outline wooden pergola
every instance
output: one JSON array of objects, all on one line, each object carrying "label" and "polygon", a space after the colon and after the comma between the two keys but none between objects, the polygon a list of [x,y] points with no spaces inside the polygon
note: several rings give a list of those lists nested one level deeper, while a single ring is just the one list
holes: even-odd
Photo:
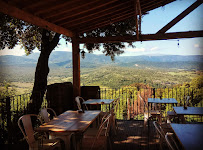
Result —
[{"label": "wooden pergola", "polygon": [[[73,71],[73,84],[74,96],[80,95],[80,59],[79,44],[84,43],[97,43],[120,42],[145,41],[152,40],[164,40],[169,39],[184,38],[203,37],[203,31],[192,31],[184,32],[166,33],[169,29],[191,12],[200,5],[201,5],[203,0],[198,0],[179,15],[161,29],[155,34],[141,34],[141,16],[152,10],[165,5],[176,0],[0,0],[0,12],[25,21],[35,25],[67,36],[72,38],[72,49]],[[87,32],[99,28],[106,26],[110,24],[128,19],[136,16],[136,36],[113,36],[109,37],[87,38],[79,38],[79,34]]]}]

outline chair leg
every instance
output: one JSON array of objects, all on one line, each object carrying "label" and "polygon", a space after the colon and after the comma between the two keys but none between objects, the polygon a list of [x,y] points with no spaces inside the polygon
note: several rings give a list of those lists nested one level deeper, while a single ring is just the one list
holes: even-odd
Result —
[{"label": "chair leg", "polygon": [[112,143],[110,138],[108,137],[107,139],[109,144],[108,145],[110,146],[106,147],[110,149],[108,150],[112,150]]},{"label": "chair leg", "polygon": [[144,118],[144,128],[146,128],[148,121],[148,119],[146,118]]},{"label": "chair leg", "polygon": [[146,128],[148,121],[148,114],[146,114],[148,113],[144,114],[144,128]]},{"label": "chair leg", "polygon": [[160,115],[162,114],[158,115],[158,120],[160,125],[162,122],[162,115]]}]

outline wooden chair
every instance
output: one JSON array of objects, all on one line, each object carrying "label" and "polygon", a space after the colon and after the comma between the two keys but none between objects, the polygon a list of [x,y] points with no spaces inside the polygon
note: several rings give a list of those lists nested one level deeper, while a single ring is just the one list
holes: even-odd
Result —
[{"label": "wooden chair", "polygon": [[159,141],[160,149],[163,149],[164,143],[166,143],[165,138],[165,134],[168,132],[172,132],[172,127],[171,129],[170,124],[160,124],[156,121],[153,121],[153,124],[159,136]]},{"label": "wooden chair", "polygon": [[109,133],[111,121],[111,112],[107,117],[106,116],[104,120],[103,118],[103,121],[100,126],[99,129],[98,129],[93,132],[88,132],[88,130],[85,132],[82,140],[82,149],[85,150],[106,150],[107,148],[107,144],[109,141],[110,150],[111,148],[111,144],[109,136]]},{"label": "wooden chair", "polygon": [[117,98],[114,102],[113,109],[110,111],[112,115],[112,128],[116,136],[117,134],[117,130],[118,128],[116,116],[115,112],[117,112],[118,108],[118,103],[119,105],[120,98]]},{"label": "wooden chair", "polygon": [[61,148],[60,140],[58,139],[46,139],[46,137],[40,137],[37,141],[34,135],[36,134],[34,132],[31,118],[35,117],[36,119],[36,120],[40,121],[41,124],[42,122],[38,115],[32,114],[28,114],[20,117],[18,121],[18,125],[26,140],[29,146],[29,150],[36,150],[41,149],[39,150],[48,149],[53,149],[58,148],[60,150]]},{"label": "wooden chair", "polygon": [[[175,120],[176,117],[178,117],[177,114],[173,111],[167,111],[167,123],[171,123],[171,119]],[[185,99],[185,105],[186,107],[190,104],[189,103],[190,96],[186,96]]]},{"label": "wooden chair", "polygon": [[161,114],[159,110],[148,110],[148,107],[148,106],[140,95],[139,94],[139,98],[143,101],[144,105],[145,108],[146,109],[147,109],[147,112],[145,109],[145,111],[144,114],[144,127],[146,127],[148,120],[154,118],[158,118],[158,119],[161,124]]},{"label": "wooden chair", "polygon": [[51,117],[49,116],[51,116],[48,112],[48,110],[49,112],[50,110],[53,115],[53,117],[57,117],[56,112],[51,108],[45,108],[41,109],[41,110],[39,115],[43,118],[41,119],[46,123],[50,121],[51,119]]},{"label": "wooden chair", "polygon": [[[81,104],[81,103],[85,101],[82,97],[78,96],[75,98],[75,100],[77,104],[78,110],[83,110],[83,108]],[[88,108],[86,104],[84,104],[86,109],[87,111],[88,109]]]},{"label": "wooden chair", "polygon": [[102,121],[101,121],[102,123],[105,118],[106,120],[106,116],[107,117],[109,113],[111,113],[111,118],[110,118],[112,123],[111,124],[111,128],[112,126],[111,130],[112,129],[115,135],[117,135],[117,130],[118,128],[116,116],[115,112],[117,112],[118,108],[118,106],[120,98],[117,98],[114,102],[112,107],[110,111],[110,112],[104,112],[102,116]]},{"label": "wooden chair", "polygon": [[173,137],[173,133],[167,132],[165,136],[166,142],[170,150],[180,150],[180,148],[179,148],[177,143]]}]

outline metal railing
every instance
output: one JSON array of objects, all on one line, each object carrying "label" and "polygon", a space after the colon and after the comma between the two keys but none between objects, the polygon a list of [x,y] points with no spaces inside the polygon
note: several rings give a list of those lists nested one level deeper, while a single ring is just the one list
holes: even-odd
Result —
[{"label": "metal railing", "polygon": [[[101,99],[113,99],[120,98],[116,115],[116,119],[126,120],[130,119],[139,120],[143,120],[143,115],[146,108],[143,102],[139,99],[139,95],[143,97],[145,103],[149,97],[155,98],[159,97],[166,98],[175,98],[178,102],[178,106],[183,106],[185,102],[185,97],[190,95],[189,105],[197,107],[203,107],[202,96],[203,92],[202,89],[188,88],[167,88],[163,89],[159,88],[140,88],[134,87],[136,88],[124,88],[116,89],[104,88],[100,88],[100,95]],[[22,115],[27,113],[27,107],[30,101],[31,92],[27,94],[19,95],[2,99],[0,99],[0,138],[1,144],[10,143],[15,143],[22,135],[17,125],[18,118]],[[163,116],[166,116],[166,112],[172,109],[172,105],[162,105],[158,106],[162,109]],[[187,121],[202,121],[202,117],[192,116],[188,116]],[[46,106],[47,102],[44,95],[44,101],[43,105]],[[103,110],[107,109],[110,107],[102,106]],[[152,104],[150,107],[152,109],[156,108]]]},{"label": "metal railing", "polygon": [[[175,98],[178,102],[177,106],[182,106],[184,105],[186,100],[186,96],[190,96],[189,105],[189,106],[198,107],[203,107],[203,101],[202,103],[203,93],[203,89],[189,88],[164,88],[166,89],[158,88],[142,88],[144,89],[136,88],[125,88],[117,89],[101,88],[100,91],[101,99],[115,99],[119,97],[120,98],[118,110],[117,109],[116,115],[117,119],[126,120],[132,119],[139,120],[143,120],[143,115],[146,109],[147,109],[145,105],[144,107],[144,102],[139,99],[138,95],[140,95],[144,100],[147,105],[148,98]],[[169,104],[158,104],[158,106],[161,110],[162,112],[163,118],[166,117],[167,111],[171,111],[173,105]],[[203,121],[201,117],[200,120],[194,118],[198,117],[196,116],[188,116],[188,121]],[[155,105],[150,105],[150,109],[155,109]],[[105,109],[105,106],[103,106],[103,109]]]},{"label": "metal railing", "polygon": [[[1,99],[0,100],[0,144],[10,143],[10,144],[18,142],[18,139],[22,137],[22,134],[18,134],[20,133],[17,123],[19,117],[27,113],[28,111],[27,107],[31,100],[30,99],[32,93],[26,93],[26,94],[11,96],[13,97],[8,97]],[[46,106],[47,104],[47,103],[44,96],[43,95],[44,99],[42,106]]]}]

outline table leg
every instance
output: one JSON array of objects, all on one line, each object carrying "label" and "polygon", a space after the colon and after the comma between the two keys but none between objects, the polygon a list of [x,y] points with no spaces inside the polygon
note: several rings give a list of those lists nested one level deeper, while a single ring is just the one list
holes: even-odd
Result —
[{"label": "table leg", "polygon": [[72,134],[71,133],[67,133],[62,135],[60,134],[53,134],[53,137],[62,139],[64,142],[65,146],[65,150],[71,150],[71,138]]},{"label": "table leg", "polygon": [[184,116],[185,115],[179,115],[179,117],[181,121],[181,123],[185,124],[186,122]]},{"label": "table leg", "polygon": [[148,119],[147,117],[148,125],[148,130],[149,128],[149,102],[148,105]]}]

